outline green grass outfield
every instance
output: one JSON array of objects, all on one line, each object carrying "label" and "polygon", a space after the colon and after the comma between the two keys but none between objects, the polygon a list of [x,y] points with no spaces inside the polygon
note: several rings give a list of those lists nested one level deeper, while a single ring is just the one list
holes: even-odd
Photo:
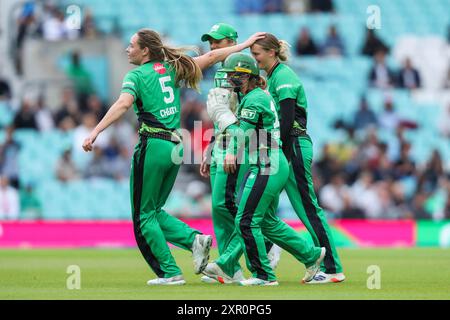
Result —
[{"label": "green grass outfield", "polygon": [[[288,253],[283,252],[277,274],[280,285],[276,287],[242,287],[235,285],[205,284],[200,281],[200,276],[193,274],[190,252],[175,249],[174,254],[184,273],[187,284],[183,286],[148,287],[145,282],[154,276],[145,263],[137,249],[84,249],[50,250],[0,250],[0,299],[121,299],[198,300],[284,299],[288,300],[311,299],[450,299],[450,250],[436,248],[400,249],[340,249],[347,280],[339,284],[315,285],[301,285],[299,281],[304,273],[304,267],[297,262]],[[67,290],[66,283],[69,275],[66,268],[71,265],[78,265],[81,270],[81,290]],[[366,272],[370,265],[379,265],[381,272],[381,289],[367,289],[367,279],[371,276]],[[211,257],[217,257],[217,251],[212,250]]]}]

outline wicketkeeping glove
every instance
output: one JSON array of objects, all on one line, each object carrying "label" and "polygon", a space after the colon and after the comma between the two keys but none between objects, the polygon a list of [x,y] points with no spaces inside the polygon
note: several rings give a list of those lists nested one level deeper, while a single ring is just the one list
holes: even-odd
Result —
[{"label": "wicketkeeping glove", "polygon": [[222,132],[229,126],[237,121],[237,119],[233,112],[231,111],[229,106],[231,93],[229,90],[222,88],[214,88],[209,91],[207,102],[207,111],[209,115],[213,122],[217,124],[220,132]]}]

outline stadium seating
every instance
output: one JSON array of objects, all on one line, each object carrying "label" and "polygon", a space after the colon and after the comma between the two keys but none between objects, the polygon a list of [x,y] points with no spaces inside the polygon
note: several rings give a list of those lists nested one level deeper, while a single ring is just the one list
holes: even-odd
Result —
[{"label": "stadium seating", "polygon": [[[239,16],[235,13],[233,0],[192,0],[188,1],[170,0],[138,0],[132,1],[110,0],[64,0],[65,4],[76,4],[92,10],[98,27],[109,34],[116,26],[122,31],[121,38],[125,45],[137,28],[148,27],[168,34],[172,43],[179,45],[192,44],[201,45],[200,37],[216,22],[226,22],[235,26],[239,33],[239,39],[243,40],[256,31],[268,31],[293,44],[301,27],[308,27],[317,43],[323,41],[330,25],[335,24],[345,43],[345,56],[340,58],[292,57],[290,64],[300,76],[307,94],[309,109],[309,133],[313,137],[315,157],[319,156],[324,143],[346,139],[343,133],[332,129],[332,124],[337,120],[351,121],[354,113],[357,109],[361,95],[365,94],[372,109],[377,113],[382,111],[386,93],[378,90],[368,89],[367,75],[372,64],[372,59],[359,55],[364,41],[368,5],[378,5],[381,9],[381,28],[376,32],[394,49],[394,54],[388,58],[389,65],[398,69],[402,57],[418,48],[414,38],[404,39],[409,35],[427,37],[431,47],[440,48],[434,37],[445,38],[450,19],[448,12],[448,1],[441,0],[421,1],[399,0],[334,0],[337,14],[290,15],[280,14]],[[130,215],[128,182],[118,182],[105,180],[87,181],[77,181],[64,184],[55,180],[54,171],[56,162],[66,148],[72,146],[71,133],[50,132],[46,133],[18,130],[15,137],[23,144],[20,156],[21,182],[36,184],[38,196],[44,204],[43,215],[49,219],[128,219]],[[445,160],[450,158],[449,141],[437,134],[436,124],[443,105],[436,102],[420,102],[405,90],[393,90],[388,93],[394,103],[395,109],[402,118],[417,122],[419,129],[406,132],[407,138],[414,141],[412,152],[414,160],[421,166],[427,161],[433,149],[438,148]],[[95,85],[103,98],[109,97],[106,86],[108,63],[102,58],[91,57],[84,62],[92,73]],[[0,128],[12,122],[12,113],[0,102]],[[203,81],[201,86],[204,99],[211,85],[211,81]],[[436,51],[431,49],[419,60],[426,64]],[[391,133],[380,132],[380,137],[389,140]],[[64,56],[58,63],[62,69],[68,59]],[[424,78],[434,81],[432,73]],[[0,141],[4,140],[4,132],[0,131]]]}]

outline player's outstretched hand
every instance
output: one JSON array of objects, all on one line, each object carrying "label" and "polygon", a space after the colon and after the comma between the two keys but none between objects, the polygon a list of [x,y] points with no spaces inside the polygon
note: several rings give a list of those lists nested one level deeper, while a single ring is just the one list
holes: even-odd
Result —
[{"label": "player's outstretched hand", "polygon": [[245,46],[248,47],[252,46],[257,40],[262,39],[266,36],[267,33],[265,32],[257,32],[252,35],[245,41],[244,42]]},{"label": "player's outstretched hand", "polygon": [[90,136],[84,140],[84,141],[82,146],[85,152],[88,152],[93,150],[93,143],[94,143],[96,139],[98,134],[97,134],[94,132],[92,132]]}]

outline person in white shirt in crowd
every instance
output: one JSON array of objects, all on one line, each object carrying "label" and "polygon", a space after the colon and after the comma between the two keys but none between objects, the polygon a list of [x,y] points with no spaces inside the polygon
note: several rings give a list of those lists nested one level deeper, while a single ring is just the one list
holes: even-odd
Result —
[{"label": "person in white shirt in crowd", "polygon": [[370,86],[381,89],[386,89],[391,88],[394,84],[394,78],[395,80],[394,74],[387,65],[385,61],[386,54],[384,50],[379,50],[375,53],[374,60],[374,64],[369,74]]},{"label": "person in white shirt in crowd", "polygon": [[392,100],[389,98],[385,100],[384,105],[384,111],[379,115],[378,120],[380,128],[389,130],[393,132],[396,130],[400,122],[400,118],[397,112],[395,111],[394,106]]},{"label": "person in white shirt in crowd", "polygon": [[412,63],[410,58],[406,58],[404,61],[403,68],[399,71],[398,80],[398,86],[401,88],[412,89],[416,89],[421,87],[421,78],[419,73],[417,69],[413,67]]},{"label": "person in white shirt in crowd", "polygon": [[20,200],[18,191],[9,184],[9,179],[5,176],[0,176],[0,220],[16,220],[19,218],[20,210]]},{"label": "person in white shirt in crowd", "polygon": [[55,126],[55,124],[52,112],[48,109],[45,103],[45,99],[42,95],[38,99],[36,106],[37,110],[36,109],[35,119],[37,127],[40,132],[47,132],[53,130]]},{"label": "person in white shirt in crowd", "polygon": [[331,178],[331,182],[323,187],[320,192],[320,200],[323,207],[328,212],[334,214],[337,218],[341,217],[344,212],[351,207],[351,195],[349,187],[345,183],[344,177],[340,174],[336,174]]},{"label": "person in white shirt in crowd", "polygon": [[441,135],[445,137],[450,138],[450,103],[445,107],[443,108],[440,116],[439,117],[437,125],[439,131]]},{"label": "person in white shirt in crowd", "polygon": [[377,186],[374,182],[373,175],[368,171],[364,171],[360,173],[358,178],[352,186],[350,191],[353,205],[364,212],[366,218],[370,219],[374,219],[381,218],[383,213],[383,209],[379,200],[379,194],[378,196]]}]

